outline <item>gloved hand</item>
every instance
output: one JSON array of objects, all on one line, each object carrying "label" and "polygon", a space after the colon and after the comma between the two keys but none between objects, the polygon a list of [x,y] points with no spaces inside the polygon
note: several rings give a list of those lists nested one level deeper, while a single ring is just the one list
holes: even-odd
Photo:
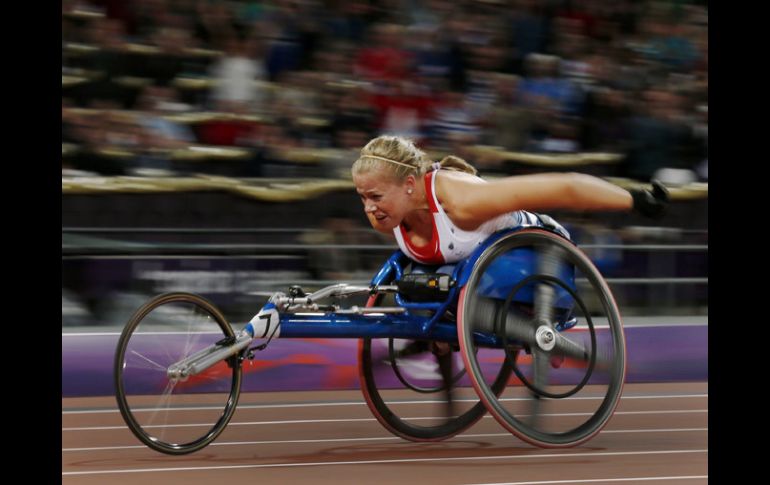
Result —
[{"label": "gloved hand", "polygon": [[630,190],[633,200],[633,209],[645,216],[656,219],[662,218],[667,209],[669,202],[669,194],[667,189],[657,180],[652,180],[652,191],[645,189],[634,189]]}]

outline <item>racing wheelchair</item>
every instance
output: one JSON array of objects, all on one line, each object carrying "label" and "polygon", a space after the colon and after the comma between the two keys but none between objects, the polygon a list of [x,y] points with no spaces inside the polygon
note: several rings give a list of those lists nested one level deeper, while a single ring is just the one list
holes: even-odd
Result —
[{"label": "racing wheelchair", "polygon": [[[545,228],[515,228],[492,234],[465,259],[450,267],[417,267],[399,250],[391,255],[366,287],[339,283],[308,294],[298,285],[272,295],[255,317],[236,332],[213,303],[191,293],[166,293],[151,299],[133,314],[120,336],[113,365],[117,403],[127,426],[140,441],[156,451],[177,455],[195,452],[210,444],[227,426],[237,406],[241,389],[243,365],[276,338],[359,338],[358,361],[361,391],[373,415],[388,431],[407,440],[425,442],[445,440],[465,431],[488,412],[508,431],[531,445],[550,448],[576,446],[594,437],[609,421],[620,399],[626,369],[625,340],[619,311],[606,281],[586,255],[571,241]],[[353,296],[366,299],[366,305],[345,307],[340,303]],[[416,415],[415,404],[430,405],[429,416]]]}]

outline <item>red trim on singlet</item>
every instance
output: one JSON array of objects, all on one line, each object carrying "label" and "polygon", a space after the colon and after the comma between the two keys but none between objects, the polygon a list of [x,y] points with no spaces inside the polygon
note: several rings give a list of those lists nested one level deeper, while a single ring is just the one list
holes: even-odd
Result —
[{"label": "red trim on singlet", "polygon": [[[428,202],[431,213],[439,213],[438,208],[436,204],[436,201],[433,196],[432,184],[435,171],[431,171],[426,173],[424,179],[426,193],[426,197]],[[434,226],[435,229],[435,223]]]},{"label": "red trim on singlet", "polygon": [[[425,264],[441,264],[446,261],[440,250],[438,231],[435,222],[433,215],[431,220],[432,226],[432,235],[429,243],[420,247],[413,245],[402,224],[399,227],[403,240],[410,251]],[[434,199],[431,185],[434,172],[432,171],[426,174],[424,179],[425,183],[426,194],[431,214],[438,213],[438,208]]]}]

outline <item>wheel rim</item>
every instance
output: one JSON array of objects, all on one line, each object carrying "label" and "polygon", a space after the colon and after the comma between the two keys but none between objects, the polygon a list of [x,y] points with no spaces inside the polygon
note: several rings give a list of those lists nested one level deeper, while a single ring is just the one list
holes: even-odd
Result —
[{"label": "wheel rim", "polygon": [[143,442],[155,450],[172,454],[188,453],[206,446],[220,433],[231,417],[237,403],[240,388],[241,370],[238,356],[219,363],[197,375],[184,379],[170,379],[166,373],[167,366],[234,334],[221,315],[210,303],[194,295],[172,294],[158,297],[141,308],[132,318],[121,337],[116,355],[115,372],[118,403],[122,414],[132,432]]},{"label": "wheel rim", "polygon": [[[504,237],[480,257],[460,297],[460,312],[464,322],[459,331],[464,360],[474,387],[492,415],[508,430],[525,441],[543,447],[573,446],[591,438],[607,423],[619,400],[625,372],[625,344],[620,318],[608,287],[588,258],[568,242],[557,236],[537,230],[527,230]],[[518,340],[517,355],[526,349],[530,355],[516,361],[517,370],[534,386],[511,386],[500,400],[495,396],[482,373],[482,363],[475,353],[480,349],[473,332],[489,326],[480,320],[488,319],[495,322],[490,332],[502,332],[497,314],[513,295],[492,297],[484,282],[495,269],[495,258],[514,258],[525,248],[543,249],[543,253],[534,252],[538,258],[547,259],[543,255],[555,248],[561,265],[552,267],[553,274],[532,278],[531,297],[532,315],[521,315],[516,308],[506,307],[505,317],[509,330],[514,324],[528,339]],[[583,360],[566,357],[558,368],[550,364],[556,352],[543,351],[534,337],[543,322],[536,302],[551,301],[550,318],[555,322],[558,316],[567,314],[570,300],[579,322],[574,328],[559,334],[589,349],[589,359]],[[570,265],[574,266],[579,296],[576,300],[566,292],[552,291],[548,300],[541,300],[543,281],[550,284],[556,276],[566,279],[562,271]],[[503,350],[483,349],[479,355],[483,356],[493,352],[505,354]],[[545,390],[536,396],[532,388]],[[550,399],[542,395],[562,397],[562,399]],[[585,305],[582,300],[590,300],[593,305]],[[595,368],[591,360],[595,358],[599,361]],[[534,274],[540,266],[532,266]]]},{"label": "wheel rim", "polygon": [[[467,377],[463,378],[464,371],[461,357],[452,351],[454,362],[453,374],[460,384],[452,393],[451,419],[435,357],[430,351],[414,356],[414,366],[402,361],[397,367],[400,377],[394,372],[394,368],[390,363],[390,339],[361,339],[359,345],[359,364],[361,388],[368,406],[378,421],[392,433],[410,441],[440,441],[451,437],[469,428],[486,413],[486,409],[469,386]],[[511,372],[511,367],[502,362],[495,389],[502,390]],[[374,305],[374,301],[370,299],[368,306]]]}]

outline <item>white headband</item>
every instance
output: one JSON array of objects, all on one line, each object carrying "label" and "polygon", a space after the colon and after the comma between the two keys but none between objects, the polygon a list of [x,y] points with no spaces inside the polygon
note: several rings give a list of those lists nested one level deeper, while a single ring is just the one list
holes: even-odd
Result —
[{"label": "white headband", "polygon": [[417,169],[417,167],[415,166],[396,161],[391,159],[378,156],[374,155],[370,155],[368,154],[366,155],[362,155],[362,157],[366,157],[373,158],[393,163],[399,165],[400,165],[413,169]]}]

